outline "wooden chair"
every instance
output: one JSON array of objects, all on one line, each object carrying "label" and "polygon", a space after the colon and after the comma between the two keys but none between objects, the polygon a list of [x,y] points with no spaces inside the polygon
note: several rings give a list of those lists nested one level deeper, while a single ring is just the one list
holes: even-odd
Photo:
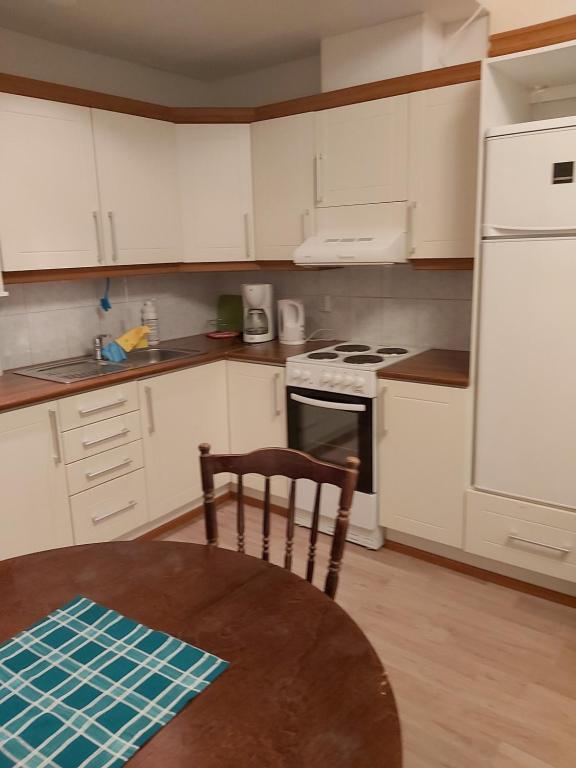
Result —
[{"label": "wooden chair", "polygon": [[237,475],[237,548],[240,553],[245,553],[245,526],[243,476],[247,474],[258,474],[265,477],[265,485],[262,534],[262,560],[269,561],[271,504],[270,497],[270,477],[278,475],[290,478],[291,482],[287,515],[284,566],[288,571],[292,569],[295,517],[296,483],[297,479],[307,479],[316,483],[316,492],[310,532],[306,578],[312,584],[314,571],[322,489],[322,484],[333,484],[341,489],[339,505],[324,592],[331,598],[335,597],[348,526],[349,516],[358,477],[359,459],[352,457],[348,458],[345,467],[319,461],[301,452],[292,449],[270,448],[257,450],[247,454],[227,455],[212,455],[208,444],[199,445],[203,493],[207,544],[218,546],[218,532],[214,491],[214,475],[221,473],[231,473]]}]

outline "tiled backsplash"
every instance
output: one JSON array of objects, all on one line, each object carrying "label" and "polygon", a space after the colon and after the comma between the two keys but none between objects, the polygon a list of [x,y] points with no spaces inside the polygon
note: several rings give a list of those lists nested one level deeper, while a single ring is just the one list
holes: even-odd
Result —
[{"label": "tiled backsplash", "polygon": [[[467,350],[470,338],[472,276],[470,272],[427,272],[396,265],[391,267],[362,267],[306,272],[224,273],[150,277],[118,278],[111,282],[112,311],[105,313],[97,307],[104,290],[104,280],[13,285],[9,286],[10,297],[0,299],[0,358],[4,369],[88,353],[95,334],[106,333],[116,336],[139,322],[143,299],[154,297],[158,300],[161,336],[165,339],[207,331],[215,314],[216,296],[221,293],[239,293],[243,282],[271,282],[275,285],[276,298],[303,298],[306,304],[308,333],[319,328],[330,328],[338,339],[353,338],[376,342]],[[330,297],[331,311],[323,311],[325,295]]]},{"label": "tiled backsplash", "polygon": [[[305,303],[307,319],[307,334],[318,328],[332,328],[336,337],[342,339],[358,339],[373,342],[467,350],[470,344],[472,271],[415,271],[410,266],[394,265],[390,266],[348,268],[309,272],[262,272],[255,277],[254,282],[272,282],[275,287],[276,298],[302,298]],[[229,273],[222,276],[219,284],[222,291],[237,292],[241,283],[249,281],[250,275]],[[325,295],[330,297],[331,311],[323,311]]]},{"label": "tiled backsplash", "polygon": [[218,292],[212,275],[191,275],[121,278],[112,280],[110,295],[112,309],[106,313],[99,308],[99,298],[103,295],[105,284],[104,279],[79,281],[13,285],[8,286],[10,296],[0,300],[0,358],[3,369],[84,354],[90,352],[92,339],[97,334],[106,333],[116,337],[129,328],[140,323],[140,311],[144,299],[152,297],[157,298],[161,338],[172,338],[202,332],[210,328],[209,321],[215,317],[215,303]]}]

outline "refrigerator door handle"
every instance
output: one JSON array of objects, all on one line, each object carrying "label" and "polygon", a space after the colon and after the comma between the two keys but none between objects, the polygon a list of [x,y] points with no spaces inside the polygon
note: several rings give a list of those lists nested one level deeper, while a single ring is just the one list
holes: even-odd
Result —
[{"label": "refrigerator door handle", "polygon": [[550,227],[528,226],[514,226],[490,224],[483,225],[483,233],[485,237],[493,235],[495,231],[499,233],[522,234],[530,235],[541,234],[576,234],[576,224],[564,227]]}]

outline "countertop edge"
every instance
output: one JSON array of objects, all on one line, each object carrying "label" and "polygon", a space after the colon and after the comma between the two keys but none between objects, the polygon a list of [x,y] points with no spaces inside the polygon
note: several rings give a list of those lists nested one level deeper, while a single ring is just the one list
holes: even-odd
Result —
[{"label": "countertop edge", "polygon": [[[90,379],[72,384],[63,384],[22,377],[8,370],[0,378],[0,413],[40,404],[128,382],[141,380],[155,376],[217,362],[226,361],[285,367],[287,357],[324,346],[326,342],[314,342],[297,348],[293,347],[283,349],[277,342],[271,342],[266,345],[247,345],[237,341],[227,341],[219,350],[217,341],[214,348],[192,357],[152,364],[148,366],[106,376],[101,379]],[[379,372],[378,378],[460,388],[467,388],[469,384],[468,370],[469,354],[465,352],[455,352],[448,350],[429,350],[403,362],[399,362]],[[164,342],[160,346],[180,348],[192,347],[205,339],[203,334]],[[13,394],[2,395],[2,384],[8,376],[13,384]]]}]

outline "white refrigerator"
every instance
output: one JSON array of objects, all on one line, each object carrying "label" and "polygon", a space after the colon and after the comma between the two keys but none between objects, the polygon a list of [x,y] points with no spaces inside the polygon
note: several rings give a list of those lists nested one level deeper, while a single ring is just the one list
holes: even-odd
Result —
[{"label": "white refrigerator", "polygon": [[528,126],[492,133],[487,140],[486,179],[481,275],[474,473],[474,484],[477,489],[547,505],[576,508],[576,181],[574,177],[576,158],[576,127],[567,126],[565,121],[540,123],[541,131]]}]

